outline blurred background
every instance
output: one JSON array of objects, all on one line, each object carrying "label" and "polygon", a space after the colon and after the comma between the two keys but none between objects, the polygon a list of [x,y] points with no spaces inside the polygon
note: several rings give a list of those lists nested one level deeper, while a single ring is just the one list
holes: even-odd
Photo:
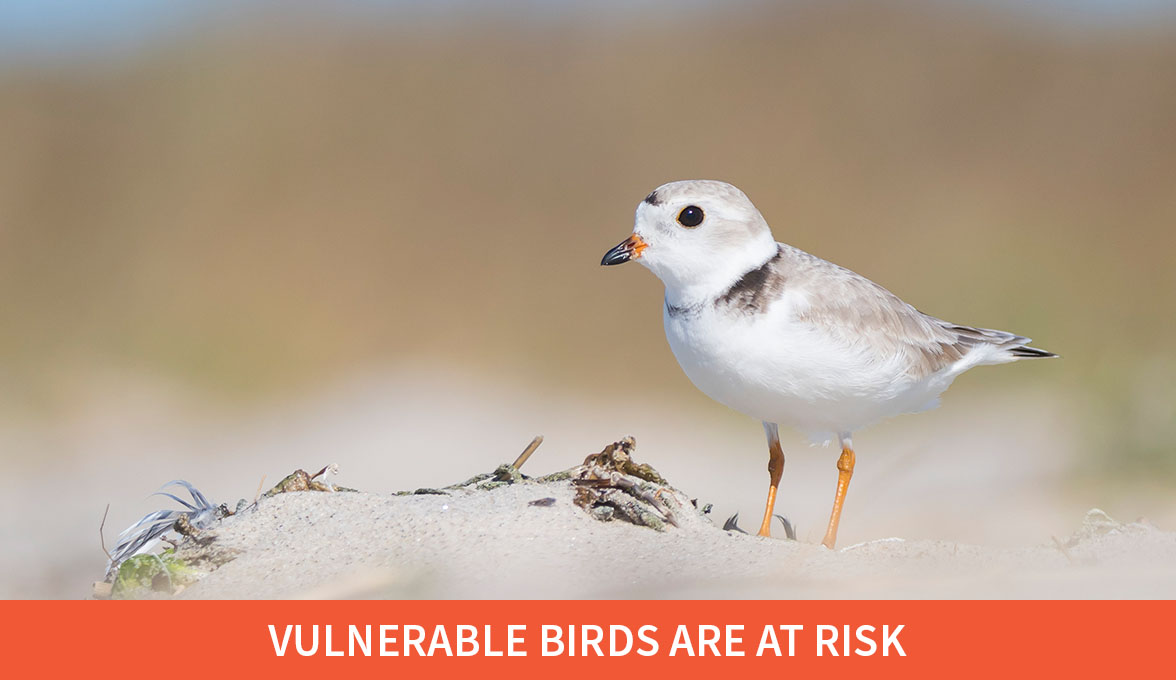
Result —
[{"label": "blurred background", "polygon": [[[865,274],[934,316],[1026,334],[1064,359],[982,369],[960,378],[940,409],[858,434],[859,463],[842,528],[844,544],[892,535],[1020,545],[1069,534],[1087,507],[1176,527],[1176,324],[1176,6],[1159,0],[666,2],[280,2],[11,0],[0,5],[0,461],[1,597],[83,597],[105,568],[98,527],[109,502],[106,539],[166,500],[147,496],[168,479],[185,478],[230,506],[295,469],[340,463],[340,483],[379,493],[455,482],[513,459],[535,433],[548,437],[527,472],[561,470],[627,433],[638,437],[640,455],[681,488],[754,527],[762,507],[767,457],[759,424],[709,401],[682,376],[661,333],[661,284],[640,266],[601,269],[600,255],[631,232],[633,208],[656,185],[679,178],[721,178],[746,190],[782,240]],[[819,541],[834,489],[836,454],[789,432],[782,509],[807,541]]]}]

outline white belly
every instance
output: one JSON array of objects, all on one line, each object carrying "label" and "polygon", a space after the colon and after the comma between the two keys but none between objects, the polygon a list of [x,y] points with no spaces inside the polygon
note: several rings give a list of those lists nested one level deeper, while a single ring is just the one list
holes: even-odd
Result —
[{"label": "white belly", "polygon": [[672,316],[666,311],[663,318],[667,340],[679,364],[695,386],[716,401],[760,420],[794,427],[819,443],[839,434],[847,434],[888,417],[933,407],[937,396],[950,385],[951,378],[916,381],[905,374],[899,361],[880,360],[836,341],[805,324],[793,320],[788,310],[776,305],[766,315],[736,316],[705,307],[697,313]]}]

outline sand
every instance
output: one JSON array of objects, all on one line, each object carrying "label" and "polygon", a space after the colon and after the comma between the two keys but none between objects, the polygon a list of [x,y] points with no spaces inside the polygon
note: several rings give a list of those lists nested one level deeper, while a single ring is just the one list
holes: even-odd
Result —
[{"label": "sand", "polygon": [[[536,433],[547,439],[523,471],[537,475],[567,468],[623,434],[638,436],[637,460],[650,463],[680,489],[714,507],[714,524],[739,511],[745,528],[755,529],[766,485],[766,456],[761,425],[690,392],[694,407],[618,393],[605,399],[497,379],[371,371],[320,393],[253,410],[214,412],[149,388],[141,400],[108,402],[109,409],[68,427],[0,428],[0,450],[21,452],[0,482],[1,595],[6,598],[85,598],[107,563],[97,532],[107,504],[106,547],[112,547],[118,532],[149,512],[176,505],[151,493],[172,478],[188,479],[218,504],[253,498],[263,477],[269,487],[289,471],[339,463],[337,482],[367,492],[354,497],[278,497],[261,503],[257,513],[227,520],[214,530],[221,541],[245,547],[236,559],[182,597],[382,594],[389,596],[571,596],[625,591],[641,596],[997,596],[1171,596],[1170,534],[1141,527],[1071,550],[1073,565],[1053,545],[1078,530],[1088,509],[1098,506],[1122,521],[1145,517],[1164,530],[1176,528],[1176,506],[1169,482],[1091,485],[1075,477],[1085,460],[1075,434],[1082,409],[1031,390],[963,390],[935,411],[885,423],[857,437],[858,462],[841,528],[841,546],[868,545],[830,555],[819,547],[836,480],[836,450],[809,447],[793,432],[781,430],[788,458],[777,509],[797,527],[800,544],[731,536],[707,524],[659,534],[640,527],[598,524],[566,502],[568,490],[501,489],[474,496],[397,498],[396,490],[444,486],[512,460]],[[558,499],[551,508],[511,505],[515,493],[529,501],[533,492]],[[1090,549],[1096,564],[1082,563]]]},{"label": "sand", "polygon": [[[454,490],[443,495],[301,492],[272,496],[211,530],[212,544],[236,552],[236,557],[178,594],[183,598],[1017,598],[1167,598],[1176,596],[1176,535],[1143,523],[1119,523],[1097,509],[1075,519],[1073,536],[1019,548],[996,548],[942,541],[887,538],[829,550],[817,544],[775,538],[767,539],[720,529],[721,519],[704,516],[689,506],[679,508],[679,526],[659,531],[621,521],[599,521],[573,502],[574,486],[567,480],[547,483],[524,482],[487,490]],[[531,504],[547,497],[555,501],[545,505]]]}]

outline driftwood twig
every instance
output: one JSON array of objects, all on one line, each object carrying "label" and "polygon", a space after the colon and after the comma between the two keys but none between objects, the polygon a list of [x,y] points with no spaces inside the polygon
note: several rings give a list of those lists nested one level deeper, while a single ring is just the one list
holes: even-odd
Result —
[{"label": "driftwood twig", "polygon": [[104,527],[109,510],[110,505],[109,502],[106,506],[99,528],[100,544],[103,551],[106,555],[109,561],[113,561],[113,557],[109,552],[105,545],[104,538]]},{"label": "driftwood twig", "polygon": [[542,435],[537,435],[516,459],[512,465],[516,470],[520,469],[534,452],[542,443],[544,439]]}]

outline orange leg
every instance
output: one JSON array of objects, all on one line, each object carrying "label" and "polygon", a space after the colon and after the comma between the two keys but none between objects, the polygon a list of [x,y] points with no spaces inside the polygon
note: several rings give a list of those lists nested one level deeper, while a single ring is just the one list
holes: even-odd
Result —
[{"label": "orange leg", "polygon": [[785,463],[785,458],[779,441],[777,425],[764,422],[764,427],[767,435],[770,452],[770,457],[768,465],[768,469],[770,476],[770,484],[764,516],[758,535],[764,537],[770,537],[771,522],[779,483],[781,478]]},{"label": "orange leg", "polygon": [[855,465],[855,454],[851,443],[848,438],[842,438],[843,451],[837,463],[838,475],[838,482],[836,494],[831,516],[825,536],[821,544],[831,549],[835,546],[841,512]]}]

